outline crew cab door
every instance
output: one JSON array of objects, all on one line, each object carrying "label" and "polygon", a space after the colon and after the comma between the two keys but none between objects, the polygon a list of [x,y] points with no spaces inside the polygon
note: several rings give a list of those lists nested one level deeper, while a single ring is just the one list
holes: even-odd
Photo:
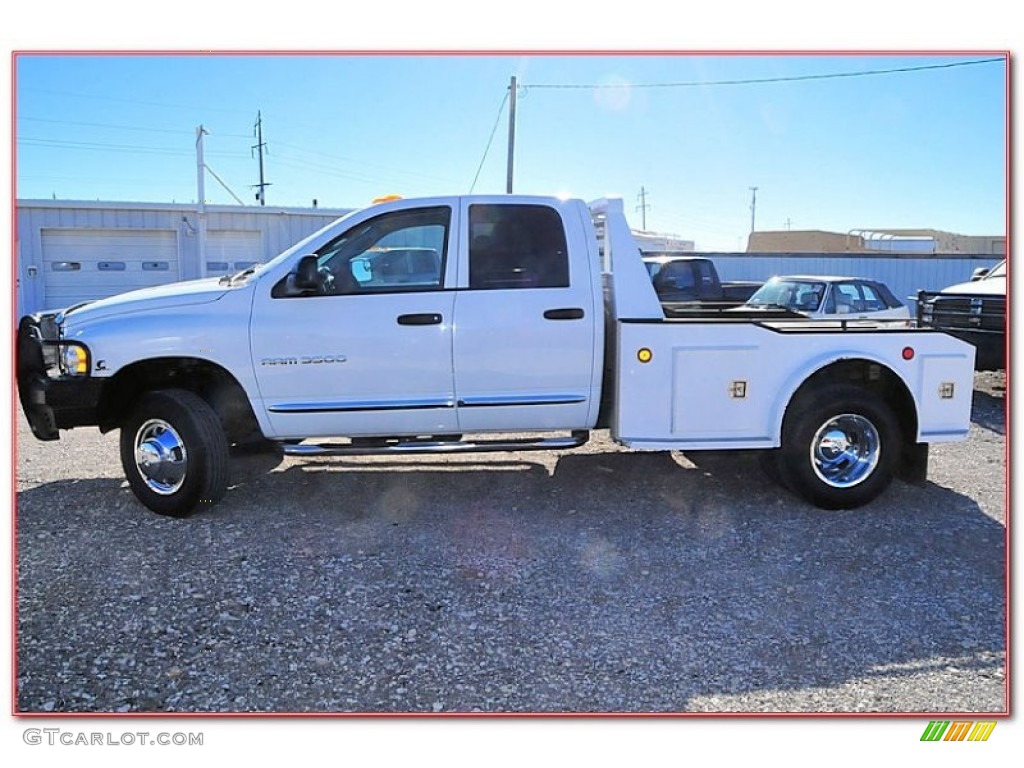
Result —
[{"label": "crew cab door", "polygon": [[456,297],[454,351],[458,419],[460,431],[570,429],[587,429],[596,419],[599,402],[603,335],[595,330],[603,318],[596,253],[589,259],[588,244],[577,207],[533,199],[463,198],[461,214],[465,234],[460,251],[459,290]]},{"label": "crew cab door", "polygon": [[443,204],[412,207],[390,204],[377,214],[373,210],[315,251],[322,281],[317,290],[296,290],[294,264],[288,274],[258,285],[252,313],[251,352],[263,407],[276,437],[399,435],[430,435],[457,432],[452,357],[452,326],[455,293],[444,289],[448,253],[456,247],[458,212]]}]

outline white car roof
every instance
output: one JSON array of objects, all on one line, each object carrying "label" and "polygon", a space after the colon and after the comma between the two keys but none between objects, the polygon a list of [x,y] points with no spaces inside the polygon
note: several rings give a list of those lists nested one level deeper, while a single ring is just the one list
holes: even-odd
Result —
[{"label": "white car roof", "polygon": [[775,276],[769,279],[779,281],[808,282],[825,282],[829,283],[855,281],[872,282],[878,282],[868,278],[840,276],[802,275],[792,275],[790,276]]}]

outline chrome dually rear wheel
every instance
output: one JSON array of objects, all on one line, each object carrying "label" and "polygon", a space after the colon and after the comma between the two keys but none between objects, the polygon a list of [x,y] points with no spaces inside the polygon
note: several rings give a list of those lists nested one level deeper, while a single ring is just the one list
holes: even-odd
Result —
[{"label": "chrome dually rear wheel", "polygon": [[781,478],[786,486],[816,506],[829,509],[855,508],[870,502],[890,485],[902,447],[902,434],[894,412],[881,393],[851,384],[825,385],[794,400],[787,409],[777,464]]},{"label": "chrome dually rear wheel", "polygon": [[825,483],[836,488],[849,488],[867,480],[875,470],[881,458],[881,439],[877,428],[869,419],[859,414],[846,413],[828,419],[818,430],[812,439],[810,447],[812,465],[817,476]]}]

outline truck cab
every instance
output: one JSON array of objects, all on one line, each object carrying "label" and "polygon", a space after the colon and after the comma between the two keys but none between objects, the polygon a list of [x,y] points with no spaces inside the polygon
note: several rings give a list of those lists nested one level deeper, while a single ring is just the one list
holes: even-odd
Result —
[{"label": "truck cab", "polygon": [[[268,266],[252,287],[252,381],[258,393],[257,410],[265,433],[282,438],[340,435],[363,436],[399,432],[430,435],[497,429],[588,429],[597,418],[603,345],[599,263],[590,250],[578,203],[520,197],[493,201],[471,198],[394,202],[377,206],[307,245],[298,268],[307,270],[308,277],[296,284],[296,265],[290,258]],[[411,282],[406,270],[387,271],[380,254],[417,252],[420,270]]]}]

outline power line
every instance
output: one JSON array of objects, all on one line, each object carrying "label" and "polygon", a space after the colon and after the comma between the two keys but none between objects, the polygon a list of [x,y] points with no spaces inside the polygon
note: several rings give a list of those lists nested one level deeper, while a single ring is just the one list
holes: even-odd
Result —
[{"label": "power line", "polygon": [[17,138],[18,145],[49,147],[72,149],[96,150],[142,154],[175,155],[188,155],[192,153],[187,150],[169,148],[119,144],[110,144],[94,142],[81,142],[51,139],[43,139],[28,137]]},{"label": "power line", "polygon": [[[303,154],[335,160],[336,164],[312,163],[295,158],[289,158],[288,153],[276,155],[278,164],[317,172],[321,174],[367,183],[381,183],[382,177],[393,179],[387,183],[406,183],[398,179],[424,179],[433,182],[453,183],[450,179],[382,165],[310,149],[277,140],[275,146],[289,148]],[[192,156],[193,150],[167,146],[138,145],[129,143],[89,142],[28,136],[22,135],[17,140],[18,144],[25,147],[48,147],[57,149],[104,152],[122,154],[141,154],[175,156]],[[120,125],[18,117],[35,121],[61,124],[146,131],[158,131],[162,133],[191,135],[192,131],[146,128],[139,126]],[[225,150],[206,150],[206,157],[240,159],[252,156],[240,152]],[[350,163],[374,170],[361,173],[343,170],[341,163]],[[252,139],[251,134],[228,134],[219,132],[210,132],[218,138],[237,138]]]},{"label": "power line", "polygon": [[[305,171],[313,171],[319,174],[365,183],[380,183],[381,179],[377,177],[346,171],[338,167],[320,163],[313,163],[297,158],[292,158],[278,154],[275,162],[279,165]],[[282,142],[274,142],[278,145]]]},{"label": "power line", "polygon": [[[158,128],[143,126],[77,121],[61,120],[18,115],[17,120],[51,124],[101,128],[142,132],[182,135],[193,135],[193,130]],[[252,137],[247,134],[224,133],[219,131],[212,131],[211,134],[221,138],[241,138],[248,139]]]},{"label": "power line", "polygon": [[[275,139],[275,146],[289,148],[301,153],[331,159],[343,163],[364,166],[376,172],[384,172],[390,174],[400,174],[404,177],[414,177],[435,182],[452,183],[449,179],[429,174],[420,173],[407,169],[384,165],[346,156],[327,153],[292,144]],[[279,163],[282,156],[279,151],[277,158]]]},{"label": "power line", "polygon": [[162,107],[173,109],[187,109],[201,111],[213,111],[233,113],[246,113],[250,111],[239,108],[220,107],[205,105],[201,106],[126,98],[52,89],[27,86],[19,88],[19,93],[29,92],[34,93],[42,93],[67,97],[99,100],[140,105]]},{"label": "power line", "polygon": [[[17,144],[21,145],[67,149],[110,152],[133,154],[174,155],[191,155],[193,151],[183,149],[125,144],[113,144],[97,142],[84,142],[56,139],[47,139],[32,137],[22,137],[17,139]],[[209,153],[212,156],[231,158],[241,158],[245,156],[240,153],[222,151]]]},{"label": "power line", "polygon": [[[313,163],[303,159],[292,157],[278,153],[275,161],[277,165],[308,171],[313,171],[315,175],[307,174],[307,178],[316,178],[316,175],[326,175],[358,182],[378,185],[385,184],[389,185],[412,183],[403,178],[401,170],[387,169],[383,172],[375,172],[371,175],[369,171],[362,172],[345,169],[339,166],[319,162]],[[275,141],[276,146],[282,143]]]},{"label": "power line", "polygon": [[191,135],[192,131],[180,129],[173,129],[157,128],[101,123],[50,119],[24,116],[19,115],[17,119],[26,121],[53,124],[86,127],[91,127],[144,132],[150,132],[168,134],[186,134]]},{"label": "power line", "polygon": [[500,123],[501,117],[504,110],[505,106],[509,99],[510,91],[506,91],[500,106],[489,138],[479,165],[470,188],[469,192],[472,193],[474,189],[491,146],[497,129]]},{"label": "power line", "polygon": [[774,77],[708,81],[693,81],[650,83],[633,83],[623,82],[596,84],[528,84],[521,87],[529,89],[620,89],[704,87],[765,84],[873,76],[954,68],[999,62],[1004,64],[1007,59],[1000,57],[959,62],[884,69]]},{"label": "power line", "polygon": [[[128,183],[141,186],[158,187],[166,188],[167,181],[150,178],[126,178],[112,177],[104,175],[102,179],[103,183]],[[19,176],[18,182],[33,181],[70,181],[79,182],[83,181],[82,176],[58,175],[46,175],[27,174]]]}]

